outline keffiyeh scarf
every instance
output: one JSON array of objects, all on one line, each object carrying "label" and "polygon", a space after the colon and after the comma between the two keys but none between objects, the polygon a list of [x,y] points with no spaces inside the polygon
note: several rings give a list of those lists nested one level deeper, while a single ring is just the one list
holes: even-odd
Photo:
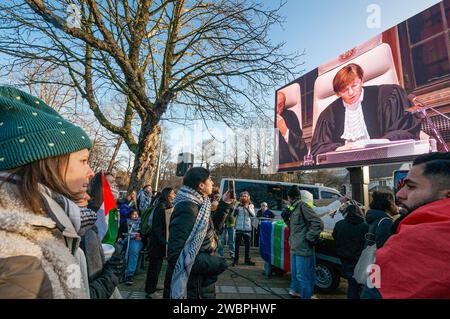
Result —
[{"label": "keffiyeh scarf", "polygon": [[187,186],[182,186],[177,192],[174,202],[174,206],[176,209],[177,204],[183,202],[188,201],[201,206],[192,230],[178,259],[172,276],[170,298],[173,299],[187,299],[187,282],[193,265],[207,232],[208,224],[211,211],[211,204],[208,197],[204,197],[199,193],[193,189]]}]

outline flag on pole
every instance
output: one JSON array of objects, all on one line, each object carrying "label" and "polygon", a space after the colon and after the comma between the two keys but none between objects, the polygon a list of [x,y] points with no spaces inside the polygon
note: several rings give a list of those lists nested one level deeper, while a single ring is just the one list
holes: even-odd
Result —
[{"label": "flag on pole", "polygon": [[104,204],[104,208],[105,218],[107,225],[107,231],[102,241],[104,243],[114,245],[117,239],[118,235],[119,222],[118,215],[118,211],[115,199],[112,192],[110,187],[102,172],[102,179]]},{"label": "flag on pole", "polygon": [[118,210],[116,204],[116,202],[110,187],[103,173],[101,173],[100,180],[97,179],[97,183],[94,184],[96,188],[95,192],[101,201],[101,205],[97,212],[97,220],[96,225],[98,229],[99,236],[103,243],[114,245],[118,236],[119,225],[118,216]]}]

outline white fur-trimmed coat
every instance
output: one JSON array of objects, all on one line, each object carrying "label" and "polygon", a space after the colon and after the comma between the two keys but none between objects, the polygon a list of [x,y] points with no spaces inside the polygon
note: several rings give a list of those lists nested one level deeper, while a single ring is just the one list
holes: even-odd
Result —
[{"label": "white fur-trimmed coat", "polygon": [[[79,237],[70,220],[62,209],[54,212],[59,228],[56,222],[49,217],[36,215],[24,206],[17,194],[17,187],[9,182],[0,183],[0,298],[55,298],[59,299],[70,298],[89,298],[86,265],[84,254],[78,247]],[[17,261],[24,263],[20,265]],[[29,262],[30,266],[25,265]]]}]

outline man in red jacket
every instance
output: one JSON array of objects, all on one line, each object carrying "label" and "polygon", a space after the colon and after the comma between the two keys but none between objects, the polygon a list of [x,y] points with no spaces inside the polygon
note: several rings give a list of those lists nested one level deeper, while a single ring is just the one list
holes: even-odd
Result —
[{"label": "man in red jacket", "polygon": [[370,276],[377,279],[379,283],[375,283],[375,288],[370,289],[366,286],[362,293],[362,298],[450,298],[450,157],[450,153],[432,153],[416,157],[413,166],[405,180],[405,186],[396,194],[400,204],[407,212],[398,222],[394,224],[393,234],[382,248],[377,251],[375,264],[379,266],[379,276]]}]

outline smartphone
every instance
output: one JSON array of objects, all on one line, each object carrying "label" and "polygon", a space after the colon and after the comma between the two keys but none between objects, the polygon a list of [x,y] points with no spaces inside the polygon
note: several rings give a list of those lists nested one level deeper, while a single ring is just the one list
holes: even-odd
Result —
[{"label": "smartphone", "polygon": [[230,180],[228,182],[228,191],[230,195],[230,199],[235,199],[236,197],[235,190],[235,186],[234,181]]}]

